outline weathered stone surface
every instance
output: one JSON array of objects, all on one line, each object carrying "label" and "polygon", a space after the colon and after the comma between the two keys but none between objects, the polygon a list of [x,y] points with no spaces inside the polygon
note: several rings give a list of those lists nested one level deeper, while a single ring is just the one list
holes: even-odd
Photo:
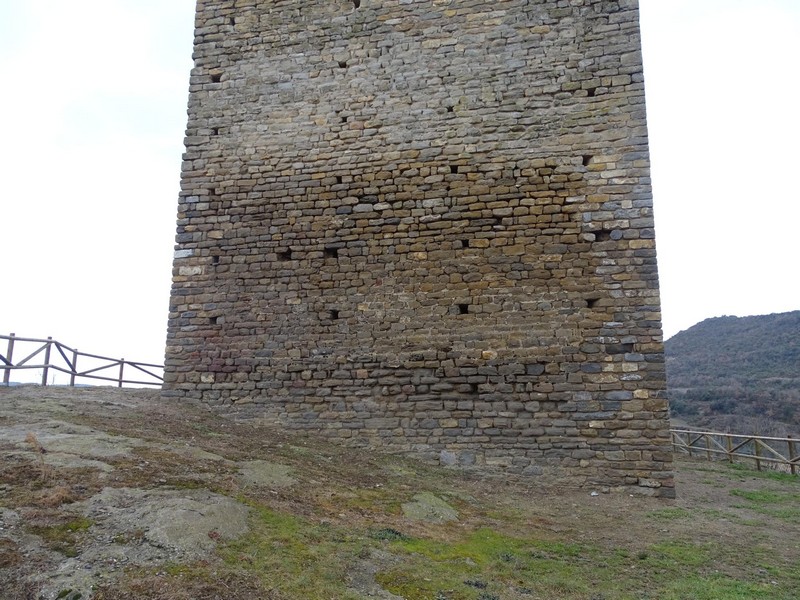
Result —
[{"label": "weathered stone surface", "polygon": [[[35,578],[41,586],[39,598],[57,598],[65,590],[75,590],[71,598],[90,597],[90,590],[113,573],[114,565],[137,567],[150,567],[167,563],[203,560],[213,553],[219,541],[231,541],[249,533],[248,508],[235,500],[203,490],[148,490],[128,488],[106,488],[89,499],[70,506],[93,523],[86,535],[93,540],[84,546],[79,556],[65,558],[58,569],[43,571]],[[12,524],[17,514],[0,510],[0,526]]]},{"label": "weathered stone surface", "polygon": [[240,479],[245,486],[255,485],[276,488],[287,487],[293,485],[296,481],[291,475],[291,469],[287,466],[260,460],[239,463],[239,471]]},{"label": "weathered stone surface", "polygon": [[458,520],[458,513],[446,502],[440,498],[428,492],[422,492],[414,496],[412,501],[402,505],[403,514],[409,519],[423,521],[431,523],[442,523]]},{"label": "weathered stone surface", "polygon": [[[458,456],[473,456],[476,466],[531,473],[557,467],[572,480],[600,485],[635,485],[639,480],[658,479],[658,494],[671,495],[668,426],[637,4],[633,1],[541,0],[463,1],[346,2],[205,0],[199,3],[170,311],[165,392],[221,406],[236,404],[280,418],[287,427],[312,428],[329,437],[381,445],[459,463]],[[643,466],[624,458],[626,449],[666,457]]]}]

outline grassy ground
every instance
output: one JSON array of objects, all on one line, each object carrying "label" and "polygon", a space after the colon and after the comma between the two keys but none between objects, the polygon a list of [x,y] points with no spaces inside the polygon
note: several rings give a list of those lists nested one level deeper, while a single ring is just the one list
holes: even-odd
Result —
[{"label": "grassy ground", "polygon": [[[143,396],[124,410],[107,411],[88,402],[60,418],[107,433],[147,441],[126,455],[107,458],[114,471],[104,476],[88,468],[54,468],[38,457],[9,459],[0,466],[0,506],[22,514],[25,530],[50,551],[50,562],[33,563],[0,531],[0,598],[19,600],[36,595],[24,583],[34,570],[58,567],[57,557],[80,556],[91,542],[92,522],[69,511],[74,502],[94,496],[103,486],[182,489],[205,488],[236,499],[250,507],[250,533],[233,541],[218,540],[215,553],[201,559],[121,568],[109,582],[96,585],[93,595],[97,600],[221,598],[239,600],[404,598],[409,600],[646,599],[796,599],[800,594],[800,480],[787,475],[765,474],[721,463],[677,461],[677,501],[647,499],[614,492],[591,495],[594,490],[544,487],[532,479],[491,476],[442,469],[403,458],[325,444],[311,437],[287,434],[256,422],[236,422]],[[244,484],[234,476],[236,464],[260,458],[287,467],[292,479],[275,485]],[[441,502],[426,520],[411,508],[420,500]],[[223,456],[225,462],[195,457],[180,450],[190,447]],[[47,458],[47,445],[29,438],[26,445]],[[0,413],[0,428],[15,420]],[[6,451],[19,446],[0,438]]]}]

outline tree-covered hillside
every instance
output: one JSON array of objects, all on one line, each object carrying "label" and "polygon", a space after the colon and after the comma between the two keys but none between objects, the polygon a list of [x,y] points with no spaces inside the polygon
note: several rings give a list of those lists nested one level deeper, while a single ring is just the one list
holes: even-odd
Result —
[{"label": "tree-covered hillside", "polygon": [[725,316],[706,320],[670,338],[665,344],[668,385],[673,416],[695,425],[748,433],[775,434],[800,433],[800,310],[788,313],[746,317]]}]

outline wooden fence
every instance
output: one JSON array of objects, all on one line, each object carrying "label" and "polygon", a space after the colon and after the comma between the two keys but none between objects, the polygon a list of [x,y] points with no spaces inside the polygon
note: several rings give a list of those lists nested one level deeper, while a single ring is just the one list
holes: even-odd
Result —
[{"label": "wooden fence", "polygon": [[761,436],[673,429],[671,431],[672,445],[675,452],[682,453],[711,460],[726,460],[731,463],[738,462],[754,463],[757,469],[767,468],[786,471],[796,475],[800,469],[800,456],[796,445],[798,440],[791,437],[765,437]]},{"label": "wooden fence", "polygon": [[[77,378],[84,378],[112,382],[121,388],[124,384],[161,386],[163,379],[163,366],[159,365],[112,358],[81,352],[52,339],[21,338],[12,333],[8,336],[0,335],[0,347],[3,339],[7,341],[5,354],[0,353],[0,368],[3,372],[3,384],[9,386],[11,371],[38,369],[42,371],[41,382],[43,386],[48,384],[48,376],[54,371],[69,375],[69,385],[74,386]],[[140,379],[125,379],[126,367],[129,374]],[[80,358],[83,370],[79,370],[78,363]],[[15,361],[15,355],[25,357]]]},{"label": "wooden fence", "polygon": [[[0,335],[0,340],[7,340],[6,353],[0,355],[0,367],[3,371],[3,384],[9,386],[11,371],[26,369],[38,369],[42,370],[41,383],[46,387],[51,370],[69,375],[69,385],[74,386],[77,378],[83,378],[113,382],[120,388],[125,384],[160,386],[163,382],[163,365],[153,364],[112,358],[81,352],[52,339],[21,338],[12,333],[8,336]],[[675,452],[713,460],[725,460],[729,462],[754,462],[757,469],[768,468],[785,470],[794,474],[800,473],[800,456],[796,445],[798,440],[791,437],[786,438],[673,429],[671,433],[672,446]],[[15,362],[14,357],[23,345],[27,345],[25,357]],[[83,358],[82,365],[88,360],[94,363],[84,370],[78,370],[78,358]],[[125,368],[136,375],[145,379],[125,379]],[[109,376],[110,369],[115,376]]]}]

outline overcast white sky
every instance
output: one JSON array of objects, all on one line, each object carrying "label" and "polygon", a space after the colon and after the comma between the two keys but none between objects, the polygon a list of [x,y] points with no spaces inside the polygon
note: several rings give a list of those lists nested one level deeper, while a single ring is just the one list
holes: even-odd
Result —
[{"label": "overcast white sky", "polygon": [[[163,361],[176,209],[192,43],[194,0],[0,0],[0,72],[3,78],[0,111],[4,119],[0,149],[0,265],[0,333],[37,337],[50,336],[84,351],[150,362]],[[640,0],[641,9],[664,328],[667,337],[708,317],[730,314],[743,316],[800,309],[797,261],[800,214],[798,186],[800,7],[799,0]]]}]

